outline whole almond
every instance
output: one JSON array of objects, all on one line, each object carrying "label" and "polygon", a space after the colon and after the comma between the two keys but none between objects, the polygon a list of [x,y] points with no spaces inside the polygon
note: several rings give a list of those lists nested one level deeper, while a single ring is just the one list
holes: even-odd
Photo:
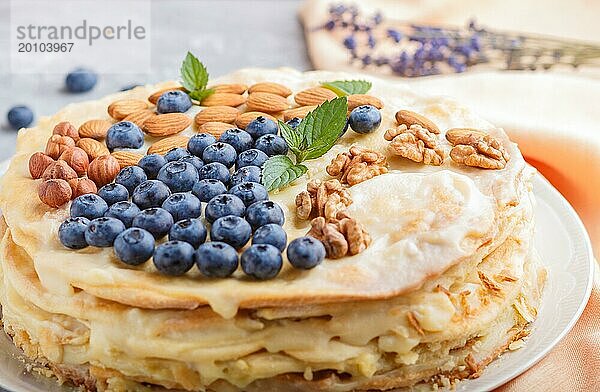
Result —
[{"label": "whole almond", "polygon": [[294,99],[297,104],[301,106],[306,106],[319,105],[326,101],[334,99],[337,97],[336,93],[328,89],[321,87],[313,87],[300,92],[295,95]]},{"label": "whole almond", "polygon": [[77,178],[78,176],[74,169],[69,166],[66,162],[62,160],[58,160],[48,166],[43,173],[41,177],[43,180],[56,179],[61,179],[67,181],[74,178]]},{"label": "whole almond", "polygon": [[86,152],[82,149],[78,147],[70,147],[62,153],[58,160],[64,161],[76,172],[78,176],[82,176],[86,174],[89,164],[89,158]]},{"label": "whole almond", "polygon": [[108,114],[116,120],[120,121],[132,113],[141,110],[145,109],[149,106],[145,102],[141,100],[131,99],[126,99],[122,100],[118,100],[112,103],[108,107]]},{"label": "whole almond", "polygon": [[158,90],[153,93],[148,97],[148,102],[149,100],[152,104],[156,104],[161,95],[165,93],[165,92],[174,91],[185,91],[184,87],[180,86],[173,86],[175,87],[166,88]]},{"label": "whole almond", "polygon": [[221,84],[213,86],[209,88],[212,89],[217,93],[229,93],[241,95],[242,94],[247,91],[247,86],[243,84]]},{"label": "whole almond", "polygon": [[89,120],[83,123],[79,128],[78,133],[79,137],[84,138],[102,139],[105,138],[108,130],[112,124],[109,120],[93,119],[95,120]]},{"label": "whole almond", "polygon": [[373,106],[378,109],[382,109],[384,105],[383,105],[382,101],[375,97],[370,95],[364,94],[352,94],[347,97],[348,106],[348,110],[351,111],[357,107],[365,105],[369,105]]},{"label": "whole almond", "polygon": [[168,113],[166,114],[160,114],[145,121],[144,126],[144,131],[148,134],[156,137],[173,135],[181,132],[191,125],[192,121],[188,116],[182,113]]},{"label": "whole almond", "polygon": [[68,182],[62,179],[50,179],[41,183],[38,187],[38,196],[43,203],[54,208],[58,208],[71,200],[72,194],[72,190]]},{"label": "whole almond", "polygon": [[116,151],[111,154],[114,158],[116,158],[119,163],[121,169],[128,166],[133,166],[137,165],[140,160],[143,156],[143,155],[127,151]]},{"label": "whole almond", "polygon": [[29,162],[29,170],[31,175],[33,179],[37,179],[41,177],[48,166],[55,162],[52,158],[45,154],[40,152],[36,152],[30,157]]},{"label": "whole almond", "polygon": [[49,156],[54,159],[58,159],[58,158],[67,148],[75,146],[75,141],[71,137],[67,136],[56,135],[52,135],[48,141],[46,146],[45,153]]},{"label": "whole almond", "polygon": [[280,112],[289,108],[289,104],[286,98],[276,94],[261,92],[257,92],[249,95],[246,104],[249,111],[256,111],[270,113]]},{"label": "whole almond", "polygon": [[99,188],[113,181],[120,170],[120,166],[118,161],[113,156],[109,155],[103,155],[93,160],[90,164],[88,168],[88,176],[97,186]]},{"label": "whole almond", "polygon": [[90,161],[95,159],[100,156],[111,154],[106,146],[106,145],[94,139],[88,138],[82,138],[77,142],[77,146],[86,152]]},{"label": "whole almond", "polygon": [[305,118],[308,113],[316,109],[318,105],[313,105],[309,106],[303,106],[288,110],[284,111],[283,113],[284,121],[288,121],[293,118],[298,118],[302,119]]},{"label": "whole almond", "polygon": [[249,123],[255,119],[260,116],[267,118],[277,123],[277,119],[274,117],[266,113],[253,111],[255,112],[246,112],[241,114],[236,118],[235,123],[236,126],[241,129],[245,129]]},{"label": "whole almond", "polygon": [[260,82],[251,86],[248,90],[249,94],[257,92],[264,92],[279,95],[283,97],[287,97],[291,95],[292,91],[284,85],[278,83],[270,82]]},{"label": "whole almond", "polygon": [[245,103],[246,99],[243,95],[230,93],[221,93],[217,92],[217,93],[212,94],[202,100],[201,105],[206,107],[211,106],[227,106],[236,107],[241,105]]},{"label": "whole almond", "polygon": [[93,181],[88,178],[75,178],[77,179],[72,179],[68,181],[68,183],[72,190],[72,197],[73,199],[84,194],[97,193],[97,186]]},{"label": "whole almond", "polygon": [[197,113],[194,119],[195,125],[198,127],[207,122],[222,122],[231,124],[235,121],[239,114],[239,110],[233,107],[225,106],[211,106],[213,107],[208,107]]},{"label": "whole almond", "polygon": [[219,122],[207,122],[198,127],[198,132],[203,133],[208,133],[218,139],[226,130],[231,129],[236,127],[231,124]]},{"label": "whole almond", "polygon": [[395,116],[396,120],[399,125],[405,125],[409,127],[414,124],[418,124],[432,133],[439,134],[440,132],[439,128],[429,119],[417,113],[407,110],[399,110]]},{"label": "whole almond", "polygon": [[172,149],[178,147],[186,147],[190,138],[180,135],[175,135],[163,139],[156,142],[148,149],[147,154],[158,154],[163,155]]},{"label": "whole almond", "polygon": [[132,113],[123,119],[123,121],[128,121],[134,123],[140,127],[142,129],[146,121],[152,118],[157,116],[157,114],[152,110],[146,109],[144,110],[140,110]]},{"label": "whole almond", "polygon": [[71,138],[75,141],[79,140],[80,137],[77,130],[71,123],[67,122],[60,122],[54,127],[53,131],[53,135],[67,136]]}]

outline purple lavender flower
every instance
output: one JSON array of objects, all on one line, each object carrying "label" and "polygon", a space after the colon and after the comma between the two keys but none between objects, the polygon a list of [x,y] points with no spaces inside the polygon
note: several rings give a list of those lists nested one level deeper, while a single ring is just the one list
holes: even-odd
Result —
[{"label": "purple lavender flower", "polygon": [[348,49],[352,50],[356,49],[356,41],[353,35],[350,35],[344,39],[344,46]]},{"label": "purple lavender flower", "polygon": [[364,66],[370,65],[372,63],[372,59],[370,55],[365,55],[361,60]]},{"label": "purple lavender flower", "polygon": [[368,39],[368,45],[371,49],[375,47],[376,45],[376,40],[372,34],[369,34]]},{"label": "purple lavender flower", "polygon": [[392,29],[388,29],[387,32],[387,36],[391,38],[397,43],[399,43],[402,39],[402,33],[396,30]]}]

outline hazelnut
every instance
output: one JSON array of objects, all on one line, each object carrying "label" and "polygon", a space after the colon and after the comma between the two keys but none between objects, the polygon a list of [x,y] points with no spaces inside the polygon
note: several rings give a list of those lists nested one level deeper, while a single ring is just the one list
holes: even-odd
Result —
[{"label": "hazelnut", "polygon": [[72,197],[73,199],[84,194],[97,193],[97,188],[94,182],[88,178],[75,178],[68,181],[68,182],[71,187],[72,191]]},{"label": "hazelnut", "polygon": [[50,179],[41,183],[38,188],[38,196],[43,203],[51,207],[57,208],[68,202],[71,198],[72,194],[72,190],[67,181],[60,179]]},{"label": "hazelnut", "polygon": [[105,155],[97,158],[93,160],[90,164],[88,168],[88,177],[98,186],[96,187],[101,187],[113,181],[116,176],[120,170],[120,165],[118,161],[113,156],[109,155]]},{"label": "hazelnut", "polygon": [[69,147],[60,155],[59,160],[65,161],[77,174],[78,176],[82,176],[86,174],[89,164],[89,159],[87,153],[83,149],[76,147]]},{"label": "hazelnut", "polygon": [[67,136],[73,139],[75,142],[79,140],[79,135],[78,131],[71,123],[67,122],[60,122],[54,127],[53,131],[53,135]]},{"label": "hazelnut", "polygon": [[58,159],[61,154],[69,147],[75,147],[75,141],[71,137],[58,135],[52,135],[48,141],[46,147],[45,153],[54,159]]},{"label": "hazelnut", "polygon": [[42,175],[42,180],[57,179],[61,179],[67,181],[74,178],[78,177],[77,173],[63,160],[59,160],[50,164],[45,170]]},{"label": "hazelnut", "polygon": [[30,157],[29,162],[29,171],[33,179],[37,179],[41,177],[48,166],[55,162],[52,158],[41,152],[36,152]]}]

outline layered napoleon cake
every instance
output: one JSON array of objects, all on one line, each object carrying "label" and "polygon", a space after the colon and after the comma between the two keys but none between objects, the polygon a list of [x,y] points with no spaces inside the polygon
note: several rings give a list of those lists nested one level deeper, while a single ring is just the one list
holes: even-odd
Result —
[{"label": "layered napoleon cake", "polygon": [[[4,330],[32,361],[47,374],[91,391],[136,391],[153,386],[188,391],[361,391],[443,386],[481,375],[487,365],[505,351],[520,346],[536,316],[545,274],[532,244],[534,199],[530,182],[533,172],[506,134],[450,99],[417,95],[403,84],[359,75],[324,72],[301,73],[290,69],[245,69],[210,82],[217,92],[185,112],[190,121],[173,116],[175,125],[163,125],[154,111],[158,90],[177,88],[176,82],[140,87],[95,101],[73,104],[19,133],[17,151],[1,183],[0,204],[3,213],[0,299]],[[283,251],[283,267],[269,279],[255,279],[239,267],[230,277],[206,277],[196,266],[178,276],[161,273],[152,260],[134,266],[121,261],[112,247],[88,246],[78,250],[65,247],[59,239],[59,226],[69,217],[74,196],[111,182],[119,168],[136,164],[147,151],[165,154],[173,147],[186,147],[189,137],[204,132],[219,136],[227,128],[246,128],[255,117],[286,119],[303,116],[337,94],[319,87],[323,82],[366,78],[373,84],[368,93],[347,96],[348,111],[365,103],[381,114],[381,125],[360,134],[350,127],[323,156],[303,161],[308,171],[291,183],[269,192],[269,199],[282,208],[288,242],[308,234],[325,248],[327,257],[311,269],[293,268]],[[115,160],[106,158],[105,129],[120,120],[130,121],[146,132],[142,147],[135,149],[111,149]],[[44,175],[37,165],[30,171],[30,159],[37,151],[54,158],[35,157],[55,168]],[[86,181],[73,179],[68,166],[55,164],[56,152],[70,151],[63,160]],[[73,148],[75,144],[85,151],[90,164],[80,168]],[[71,189],[60,193],[60,179],[70,179]],[[210,229],[204,201],[200,221]],[[238,251],[245,254],[250,242]]]}]

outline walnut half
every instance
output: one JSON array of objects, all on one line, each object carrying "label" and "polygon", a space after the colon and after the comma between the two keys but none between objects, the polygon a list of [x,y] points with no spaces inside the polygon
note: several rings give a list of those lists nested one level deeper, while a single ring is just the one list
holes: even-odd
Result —
[{"label": "walnut half", "polygon": [[465,128],[454,128],[447,131],[446,138],[453,146],[450,155],[451,159],[457,163],[469,166],[487,169],[503,169],[510,159],[510,155],[504,148],[499,140],[480,130]]},{"label": "walnut half", "polygon": [[351,146],[348,152],[338,154],[326,168],[327,173],[334,177],[340,177],[341,183],[345,183],[352,186],[377,176],[388,172],[387,165],[387,161],[385,156],[375,151],[358,146]]},{"label": "walnut half", "polygon": [[337,259],[349,255],[355,255],[360,253],[366,249],[371,243],[371,238],[362,225],[352,218],[341,212],[336,218],[328,222],[324,217],[317,217],[311,221],[311,230],[306,234],[319,240],[324,244],[328,258]]},{"label": "walnut half", "polygon": [[445,156],[444,150],[439,145],[438,140],[436,135],[425,128],[417,124],[410,125],[410,128],[403,124],[394,129],[388,129],[383,136],[386,140],[391,141],[390,147],[395,154],[411,160],[415,162],[421,162],[425,164],[438,166],[443,163]]},{"label": "walnut half", "polygon": [[312,216],[319,216],[323,217],[327,220],[334,219],[338,213],[346,209],[352,202],[351,196],[346,188],[336,179],[332,179],[324,182],[317,180],[313,180],[308,183],[306,191],[302,191],[297,195],[295,200],[297,216],[301,219],[308,219]]}]

